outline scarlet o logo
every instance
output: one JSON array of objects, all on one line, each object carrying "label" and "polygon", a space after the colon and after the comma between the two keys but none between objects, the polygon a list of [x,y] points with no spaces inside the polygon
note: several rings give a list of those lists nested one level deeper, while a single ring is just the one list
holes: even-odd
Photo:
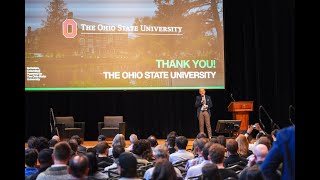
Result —
[{"label": "scarlet o logo", "polygon": [[[67,19],[63,22],[62,26],[63,30],[63,35],[67,38],[74,38],[77,34],[77,23],[72,19]],[[68,27],[71,27],[71,30],[69,31],[68,32]]]}]

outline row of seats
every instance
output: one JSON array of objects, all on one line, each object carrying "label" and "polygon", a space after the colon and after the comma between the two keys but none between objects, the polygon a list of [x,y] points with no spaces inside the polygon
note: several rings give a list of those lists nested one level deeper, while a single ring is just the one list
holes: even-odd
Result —
[{"label": "row of seats", "polygon": [[[71,138],[74,135],[78,135],[81,137],[80,138],[84,139],[85,126],[85,122],[75,122],[73,116],[66,116],[64,117],[55,117],[55,127],[59,136],[62,140]],[[112,137],[112,138],[117,134],[121,134],[125,135],[125,129],[126,125],[123,121],[123,116],[104,116],[104,121],[102,122],[98,122],[98,131],[99,135],[103,135],[106,137]]]}]

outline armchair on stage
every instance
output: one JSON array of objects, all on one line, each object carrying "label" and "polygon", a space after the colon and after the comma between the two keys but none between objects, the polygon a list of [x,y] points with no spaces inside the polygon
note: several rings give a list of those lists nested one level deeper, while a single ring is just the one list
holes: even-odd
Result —
[{"label": "armchair on stage", "polygon": [[123,123],[123,116],[104,116],[104,122],[98,122],[98,129],[99,135],[103,135],[107,138],[112,138],[117,134],[119,133],[124,135],[125,137],[125,129],[126,125],[124,121]]},{"label": "armchair on stage", "polygon": [[64,117],[55,117],[55,127],[57,128],[58,132],[58,134],[61,140],[68,139],[72,137],[73,135],[77,135],[81,138],[84,139],[85,126],[85,122],[75,122],[73,116],[66,116]]}]

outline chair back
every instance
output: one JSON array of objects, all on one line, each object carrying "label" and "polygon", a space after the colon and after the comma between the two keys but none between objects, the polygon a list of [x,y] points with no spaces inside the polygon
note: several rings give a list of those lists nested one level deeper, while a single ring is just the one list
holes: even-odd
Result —
[{"label": "chair back", "polygon": [[119,123],[122,122],[123,122],[123,116],[104,116],[104,127],[119,127]]},{"label": "chair back", "polygon": [[72,116],[67,116],[65,117],[55,117],[56,124],[65,124],[65,127],[68,128],[74,128],[74,117]]}]

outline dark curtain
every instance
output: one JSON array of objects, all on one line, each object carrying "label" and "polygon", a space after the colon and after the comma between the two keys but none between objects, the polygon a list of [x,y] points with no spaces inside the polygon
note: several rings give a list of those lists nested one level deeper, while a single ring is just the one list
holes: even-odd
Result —
[{"label": "dark curtain", "polygon": [[[250,113],[250,125],[258,121],[258,109],[260,105],[264,107],[274,121],[282,128],[290,125],[288,118],[288,105],[295,105],[295,87],[294,36],[295,4],[294,0],[224,0],[225,62],[226,90],[207,90],[207,94],[211,96],[214,104],[211,122],[214,130],[218,119],[232,119],[232,114],[227,111],[227,107],[232,100],[230,96],[231,92],[236,101],[254,100],[254,111]],[[86,122],[85,140],[96,140],[98,135],[97,122],[103,121],[103,115],[123,115],[127,124],[126,137],[135,132],[141,139],[153,134],[159,138],[165,138],[167,133],[173,130],[188,137],[195,137],[199,130],[194,103],[197,90],[191,91],[111,91],[67,92],[25,92],[25,139],[32,135],[50,137],[49,114],[49,108],[53,108],[55,116],[73,115],[76,121],[82,121]],[[267,132],[271,131],[270,122],[263,111],[260,118],[265,125]]]}]

